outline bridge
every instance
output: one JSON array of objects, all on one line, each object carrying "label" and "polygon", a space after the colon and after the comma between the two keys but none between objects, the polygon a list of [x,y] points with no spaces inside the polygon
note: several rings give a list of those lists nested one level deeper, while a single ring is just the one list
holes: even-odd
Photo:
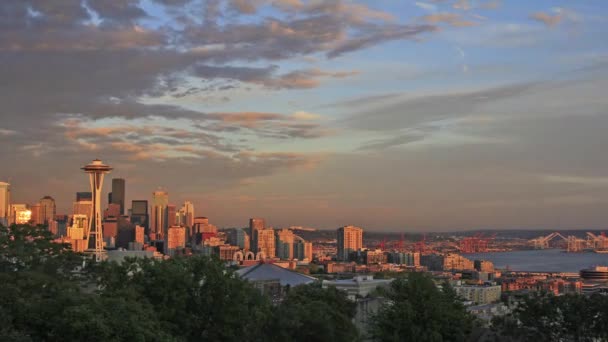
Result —
[{"label": "bridge", "polygon": [[558,232],[554,232],[546,236],[542,236],[531,240],[529,240],[529,243],[533,245],[535,249],[545,249],[549,248],[549,243],[556,238],[561,238],[563,241],[568,242],[568,239],[562,235]]},{"label": "bridge", "polygon": [[608,251],[608,238],[603,232],[599,236],[589,232],[586,233],[587,238],[585,239],[574,236],[568,236],[567,238],[557,232],[554,232],[548,235],[529,240],[529,243],[537,249],[544,249],[549,248],[549,243],[556,238],[559,238],[566,242],[566,246],[568,252],[579,252],[587,250],[593,250],[597,252],[603,252]]}]

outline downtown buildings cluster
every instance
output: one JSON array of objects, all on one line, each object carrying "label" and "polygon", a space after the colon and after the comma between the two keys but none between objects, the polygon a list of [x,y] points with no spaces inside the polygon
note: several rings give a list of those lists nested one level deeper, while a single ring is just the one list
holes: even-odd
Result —
[{"label": "downtown buildings cluster", "polygon": [[[238,262],[242,264],[249,264],[263,260],[278,261],[282,260],[308,262],[312,260],[312,243],[306,241],[289,229],[276,229],[267,226],[264,218],[250,218],[248,227],[220,230],[206,217],[195,215],[195,209],[192,202],[186,200],[179,208],[169,201],[169,192],[162,190],[157,190],[152,193],[151,200],[143,199],[132,200],[130,208],[126,202],[127,181],[122,178],[112,178],[111,183],[111,190],[101,212],[102,203],[97,203],[103,180],[103,175],[112,169],[97,159],[82,169],[91,175],[91,191],[76,191],[71,214],[57,214],[55,199],[50,196],[44,196],[35,204],[15,203],[11,201],[11,187],[9,183],[0,182],[0,225],[24,224],[43,225],[56,237],[56,241],[69,244],[75,252],[91,252],[95,250],[94,246],[100,242],[104,257],[145,256],[158,258],[189,254],[216,255],[222,260]],[[100,229],[96,230],[96,220],[98,216]],[[99,167],[106,168],[101,172],[95,171]],[[87,171],[87,167],[94,171]]]}]

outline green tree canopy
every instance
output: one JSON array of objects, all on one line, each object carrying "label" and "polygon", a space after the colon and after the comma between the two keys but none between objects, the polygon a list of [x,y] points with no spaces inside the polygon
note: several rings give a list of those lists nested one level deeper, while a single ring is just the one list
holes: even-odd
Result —
[{"label": "green tree canopy", "polygon": [[395,279],[386,293],[387,302],[373,319],[371,326],[371,333],[374,340],[379,341],[415,341],[419,342],[430,341],[465,341],[471,332],[473,324],[473,318],[466,310],[451,287],[446,283],[440,290],[428,275],[421,273],[410,273],[408,277]]},{"label": "green tree canopy", "polygon": [[285,299],[276,309],[273,322],[273,341],[320,341],[349,342],[358,340],[358,331],[353,321],[356,310],[356,304],[347,298],[346,292],[338,290],[334,287],[323,289],[319,283],[297,286],[290,290]]},{"label": "green tree canopy", "polygon": [[498,317],[493,320],[493,328],[498,335],[511,340],[520,341],[534,340],[539,341],[608,341],[608,296],[597,294],[590,296],[571,294],[560,296],[545,293],[525,297],[512,313],[506,316]]}]

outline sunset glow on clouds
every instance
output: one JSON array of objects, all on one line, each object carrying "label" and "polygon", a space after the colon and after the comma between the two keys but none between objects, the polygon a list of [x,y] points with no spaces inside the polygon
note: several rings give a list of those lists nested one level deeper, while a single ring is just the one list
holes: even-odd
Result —
[{"label": "sunset glow on clouds", "polygon": [[86,190],[88,183],[78,168],[97,156],[115,167],[112,176],[127,178],[127,199],[147,199],[159,185],[169,192],[172,204],[192,200],[199,214],[209,216],[219,226],[244,226],[248,217],[263,216],[272,225],[298,225],[332,228],[352,222],[370,229],[425,229],[569,227],[574,224],[602,227],[608,219],[604,214],[608,199],[605,187],[588,186],[608,176],[606,92],[608,68],[607,19],[608,4],[603,1],[471,1],[209,0],[5,0],[0,2],[0,180],[10,180],[16,202],[32,202],[49,193],[57,199],[60,212],[69,210],[74,192]]}]

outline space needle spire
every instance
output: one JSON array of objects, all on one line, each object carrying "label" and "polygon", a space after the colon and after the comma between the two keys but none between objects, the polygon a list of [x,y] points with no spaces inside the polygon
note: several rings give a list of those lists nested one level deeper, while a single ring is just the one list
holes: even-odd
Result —
[{"label": "space needle spire", "polygon": [[91,236],[94,238],[95,244],[94,249],[88,248],[88,251],[93,253],[97,262],[103,260],[105,255],[102,229],[101,214],[101,197],[104,175],[112,170],[111,166],[104,164],[100,159],[95,159],[89,164],[81,168],[85,173],[89,174],[92,197],[93,202],[92,211],[87,234],[85,235],[87,240],[87,246],[89,248],[88,241]]}]

